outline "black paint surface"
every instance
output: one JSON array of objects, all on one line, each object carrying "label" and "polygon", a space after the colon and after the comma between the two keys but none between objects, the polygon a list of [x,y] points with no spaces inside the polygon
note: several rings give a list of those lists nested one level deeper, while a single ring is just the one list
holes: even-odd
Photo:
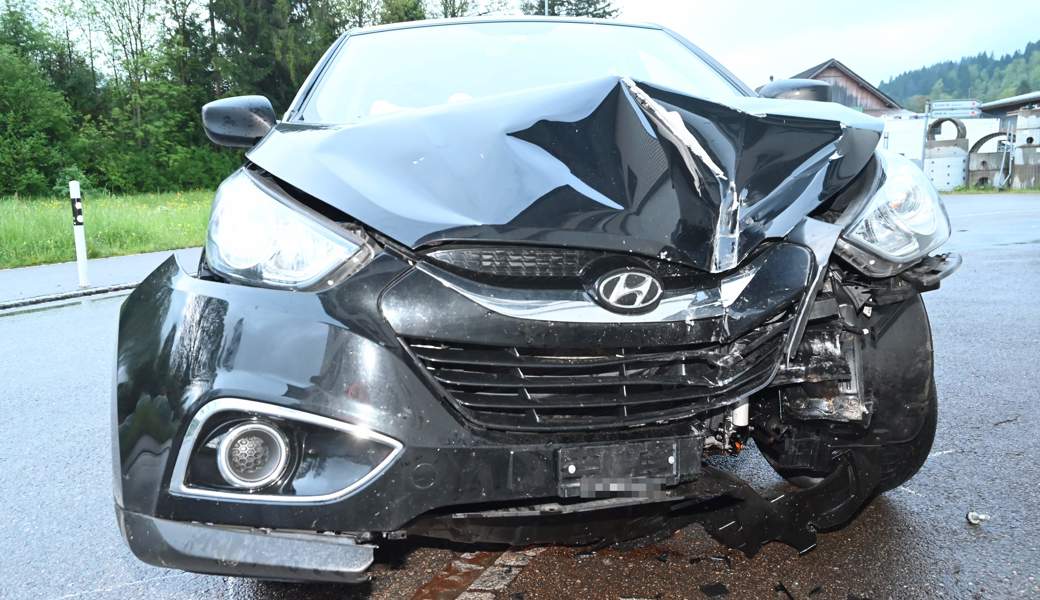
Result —
[{"label": "black paint surface", "polygon": [[666,109],[677,112],[704,150],[692,169],[680,157],[676,146],[662,137],[618,78],[612,77],[385,116],[346,126],[281,123],[247,157],[280,179],[407,246],[418,247],[453,240],[512,242],[604,249],[666,258],[711,271],[721,204],[739,203],[737,259],[743,259],[766,237],[784,237],[803,217],[853,179],[870,159],[883,127],[880,121],[835,104],[736,96],[725,105],[638,84]]},{"label": "black paint surface", "polygon": [[[696,527],[665,543],[666,548],[600,552],[582,559],[573,548],[551,549],[526,568],[507,593],[522,592],[530,599],[578,595],[590,597],[698,597],[700,585],[721,582],[729,588],[728,598],[771,598],[780,579],[800,599],[822,586],[811,598],[981,598],[1034,597],[1040,594],[1040,556],[1034,536],[1040,528],[1040,503],[1030,482],[1040,481],[1037,404],[1040,399],[1029,375],[1034,370],[1040,313],[1034,298],[1040,297],[1040,197],[1028,195],[947,197],[954,233],[947,249],[964,254],[964,267],[938,291],[925,296],[933,324],[940,405],[939,429],[933,454],[920,473],[904,487],[875,500],[847,529],[821,535],[818,548],[803,556],[774,543],[752,560],[725,550]],[[110,399],[119,299],[95,299],[48,309],[0,316],[0,405],[7,413],[0,438],[0,552],[4,556],[0,592],[3,598],[56,598],[68,595],[87,599],[164,598],[405,598],[456,555],[444,550],[412,550],[398,569],[378,568],[372,587],[297,586],[179,573],[148,566],[134,559],[119,535],[112,510]],[[766,489],[777,485],[777,478],[753,448],[730,464],[737,474]],[[986,513],[993,518],[978,528],[964,522],[968,509]],[[57,365],[78,365],[73,376],[58,376]],[[674,550],[666,563],[655,558],[666,550]]]}]

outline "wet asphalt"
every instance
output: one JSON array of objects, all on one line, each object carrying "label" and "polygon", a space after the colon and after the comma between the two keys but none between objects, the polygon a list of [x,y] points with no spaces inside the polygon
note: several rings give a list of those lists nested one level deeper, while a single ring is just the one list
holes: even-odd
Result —
[{"label": "wet asphalt", "polygon": [[[1040,370],[1040,195],[954,196],[946,199],[955,231],[948,248],[964,254],[964,267],[925,299],[933,322],[941,413],[933,453],[919,474],[906,485],[877,499],[846,529],[821,535],[818,547],[802,557],[783,545],[771,544],[752,560],[717,544],[695,526],[664,540],[634,549],[596,551],[553,546],[531,560],[504,590],[470,598],[523,600],[571,598],[840,598],[1040,598],[1040,425],[1037,375]],[[404,545],[380,552],[372,583],[360,587],[275,584],[162,570],[137,562],[122,542],[112,511],[109,420],[115,324],[121,297],[107,297],[0,314],[0,567],[0,598],[388,598],[431,597],[430,582],[461,557],[460,551]],[[734,470],[765,490],[780,483],[752,448],[728,461]],[[969,510],[991,517],[977,527],[964,519]]]}]

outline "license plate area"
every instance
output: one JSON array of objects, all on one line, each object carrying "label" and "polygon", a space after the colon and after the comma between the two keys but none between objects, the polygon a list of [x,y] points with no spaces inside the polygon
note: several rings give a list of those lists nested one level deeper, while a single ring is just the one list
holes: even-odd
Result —
[{"label": "license plate area", "polygon": [[663,487],[694,479],[700,473],[703,438],[691,436],[685,437],[561,448],[557,453],[559,496],[566,497],[651,496]]}]

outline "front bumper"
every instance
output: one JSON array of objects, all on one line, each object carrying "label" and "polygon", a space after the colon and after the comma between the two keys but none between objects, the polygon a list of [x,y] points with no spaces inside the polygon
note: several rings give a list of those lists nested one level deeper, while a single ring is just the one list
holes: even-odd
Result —
[{"label": "front bumper", "polygon": [[354,583],[367,579],[366,572],[373,562],[375,546],[355,543],[349,536],[291,532],[277,532],[162,519],[128,511],[117,506],[116,513],[121,530],[131,549],[141,561],[157,566],[174,567],[195,572],[292,581],[302,580],[341,583]]},{"label": "front bumper", "polygon": [[[876,470],[870,468],[868,460],[849,455],[832,475],[812,488],[767,500],[729,473],[708,467],[700,480],[675,487],[659,498],[614,498],[563,505],[555,503],[472,512],[447,513],[419,519],[412,530],[419,535],[462,541],[499,543],[518,546],[569,541],[576,544],[613,543],[699,523],[717,540],[752,557],[768,541],[782,541],[803,554],[816,546],[816,528],[829,528],[846,522],[859,510],[866,495],[876,484]],[[355,536],[329,532],[283,531],[163,519],[129,511],[117,505],[116,512],[122,533],[135,556],[151,565],[209,574],[255,577],[271,580],[353,583],[366,580],[376,546],[359,542]]]},{"label": "front bumper", "polygon": [[[114,408],[115,490],[117,504],[130,511],[166,519],[219,523],[224,525],[354,532],[390,532],[400,530],[421,514],[446,507],[498,502],[524,502],[561,496],[556,453],[562,448],[637,440],[686,438],[698,434],[687,420],[616,431],[552,435],[482,431],[469,426],[443,399],[435,395],[423,373],[397,340],[396,333],[381,318],[377,303],[383,289],[411,268],[405,261],[385,253],[342,285],[323,294],[296,294],[202,280],[187,275],[171,258],[130,294],[121,311]],[[402,442],[404,449],[382,475],[348,496],[332,503],[282,504],[197,498],[169,493],[179,447],[193,416],[212,399],[228,397],[248,399],[363,426]]]},{"label": "front bumper", "polygon": [[[486,329],[486,339],[506,335],[517,321],[496,323],[471,306],[450,311],[457,324],[429,309],[443,299],[431,292],[432,303],[392,327],[381,304],[388,288],[399,282],[416,283],[411,263],[387,251],[339,286],[317,294],[289,293],[192,278],[171,258],[144,281],[127,300],[121,310],[114,409],[115,497],[124,532],[135,553],[145,561],[194,571],[300,579],[299,568],[324,573],[322,562],[330,543],[361,542],[405,533],[521,545],[545,541],[584,542],[602,538],[584,517],[576,525],[557,528],[505,526],[493,508],[575,503],[580,479],[561,469],[561,456],[570,456],[593,472],[602,467],[601,457],[626,464],[619,473],[664,491],[635,508],[589,504],[563,511],[563,518],[597,507],[650,514],[639,521],[658,528],[679,501],[690,507],[689,497],[731,495],[738,483],[720,486],[701,473],[703,432],[697,419],[681,418],[611,430],[554,432],[496,431],[474,426],[441,394],[398,337],[406,327],[412,333],[425,322],[447,337],[468,321]],[[176,461],[191,421],[208,402],[220,398],[241,398],[365,427],[402,443],[402,451],[372,481],[332,501],[295,503],[229,497],[207,498],[171,491]],[[659,338],[717,340],[720,335],[742,335],[775,311],[792,307],[803,289],[795,283],[785,304],[748,303],[728,321],[677,323],[652,328]],[[345,581],[367,551],[359,543],[349,549],[348,567],[329,567],[327,578]],[[459,515],[489,517],[498,525],[458,530]],[[554,335],[586,340],[595,327],[586,324],[574,329],[554,328]],[[666,471],[645,472],[645,455],[672,456]],[[301,561],[275,561],[295,544],[311,544],[316,538],[321,544],[300,553]],[[599,327],[600,341],[628,337],[625,327]],[[334,539],[308,534],[269,535],[267,531],[335,532],[347,537]],[[277,555],[262,552],[265,543],[278,544]],[[195,535],[213,542],[188,543]],[[393,309],[403,315],[399,295]],[[700,477],[709,485],[694,490]],[[603,454],[586,450],[606,446]]]}]

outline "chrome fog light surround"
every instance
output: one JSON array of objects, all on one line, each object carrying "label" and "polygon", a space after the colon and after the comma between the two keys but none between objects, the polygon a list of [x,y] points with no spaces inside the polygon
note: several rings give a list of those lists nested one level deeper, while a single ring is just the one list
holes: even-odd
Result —
[{"label": "chrome fog light surround", "polygon": [[218,447],[217,454],[218,468],[222,477],[234,487],[252,490],[263,488],[277,481],[284,475],[290,456],[289,446],[285,435],[274,426],[259,422],[248,422],[234,427],[225,434]]},{"label": "chrome fog light surround", "polygon": [[[241,502],[256,502],[281,504],[330,502],[346,497],[359,490],[383,473],[403,452],[404,446],[398,440],[372,430],[367,427],[269,403],[239,398],[224,397],[209,401],[197,411],[188,426],[179,450],[170,481],[170,494],[177,496]],[[334,492],[320,495],[281,495],[253,492],[243,489],[223,491],[192,486],[188,484],[188,465],[197,446],[205,424],[214,416],[225,412],[243,413],[257,418],[270,417],[315,425],[348,434],[357,438],[382,444],[390,448],[388,455],[377,465],[361,478]],[[250,420],[249,424],[261,423]]]}]

